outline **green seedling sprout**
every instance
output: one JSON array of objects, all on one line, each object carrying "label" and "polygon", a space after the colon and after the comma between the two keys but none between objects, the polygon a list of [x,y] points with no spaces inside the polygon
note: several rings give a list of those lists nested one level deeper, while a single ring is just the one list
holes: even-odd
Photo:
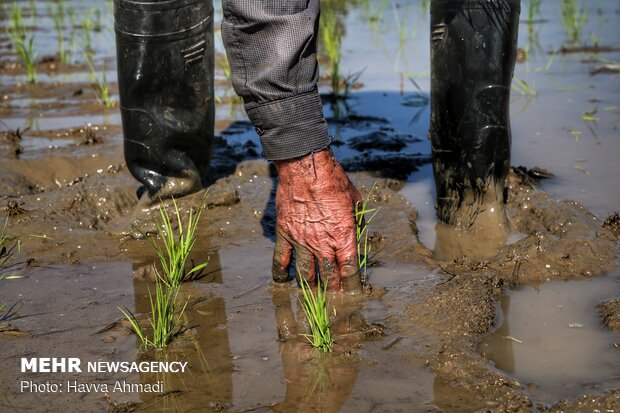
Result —
[{"label": "green seedling sprout", "polygon": [[515,78],[517,77],[513,78],[512,90],[513,90],[518,93],[525,96],[537,96],[537,91],[533,86],[529,85],[526,81]]},{"label": "green seedling sprout", "polygon": [[303,296],[303,300],[299,299],[310,328],[310,334],[302,334],[309,342],[313,347],[324,352],[331,352],[333,348],[333,340],[331,336],[329,314],[328,315],[327,291],[327,282],[320,283],[315,293],[307,281],[297,272],[297,277]]},{"label": "green seedling sprout", "polygon": [[159,210],[160,214],[160,222],[155,222],[157,233],[162,242],[158,242],[151,237],[148,238],[155,249],[164,273],[163,280],[170,287],[178,287],[185,279],[190,279],[192,275],[195,275],[208,265],[208,261],[202,263],[192,267],[189,271],[186,271],[186,264],[192,249],[197,239],[196,232],[198,224],[205,207],[204,199],[196,211],[190,210],[187,221],[184,225],[176,200],[172,198],[174,208],[174,212],[178,229],[175,232],[172,219],[166,208],[162,205]]},{"label": "green seedling sprout", "polygon": [[9,220],[8,216],[6,218],[1,231],[0,232],[0,279],[5,278],[16,278],[16,276],[9,276],[2,272],[7,266],[8,261],[12,258],[16,251],[18,253],[21,247],[21,242],[18,238],[14,237],[10,237],[7,235],[7,231]]},{"label": "green seedling sprout", "polygon": [[69,58],[68,53],[65,49],[64,38],[63,30],[65,21],[65,5],[64,0],[57,0],[55,9],[50,2],[48,5],[48,12],[53,21],[57,37],[58,49],[58,53],[59,59],[62,64],[68,63]]},{"label": "green seedling sprout", "polygon": [[419,85],[415,80],[413,76],[409,76],[410,83],[411,82],[417,91],[412,94],[408,96],[402,106],[417,107],[427,107],[430,103],[430,97],[424,93],[422,89]]},{"label": "green seedling sprout", "polygon": [[540,12],[540,11],[542,0],[530,0],[528,6],[527,22],[529,26],[530,25],[533,24],[536,18],[536,17]]},{"label": "green seedling sprout", "polygon": [[179,288],[169,286],[156,270],[155,297],[149,288],[148,292],[151,311],[148,317],[150,327],[152,331],[152,337],[149,337],[133,313],[127,308],[123,309],[119,308],[130,324],[133,330],[140,340],[142,349],[147,350],[152,347],[159,349],[165,348],[172,339],[183,331],[182,317],[187,307],[188,301],[184,303],[180,310],[177,311],[178,306],[177,299]]},{"label": "green seedling sprout", "polygon": [[554,61],[557,56],[557,52],[555,51],[554,50],[551,54],[544,67],[536,68],[536,71],[539,72],[548,72],[552,66]]},{"label": "green seedling sprout", "polygon": [[338,15],[332,7],[327,7],[320,20],[320,26],[325,52],[329,59],[329,72],[331,79],[332,92],[334,100],[339,96],[341,79],[340,70],[340,66],[342,54],[342,38],[344,34],[344,29],[338,20]]},{"label": "green seedling sprout", "polygon": [[[368,258],[371,251],[371,246],[368,241],[368,226],[378,212],[379,208],[368,209],[368,204],[377,184],[375,182],[362,202],[355,205],[356,240],[357,246],[358,263],[361,275],[362,284],[368,283],[368,275],[367,271],[368,263]],[[366,214],[370,214],[370,216],[366,218]]]},{"label": "green seedling sprout", "polygon": [[34,50],[34,36],[27,31],[24,25],[22,15],[21,8],[14,2],[11,14],[12,30],[10,35],[13,46],[22,64],[24,65],[29,83],[36,83],[36,66],[35,62],[36,54]]},{"label": "green seedling sprout", "polygon": [[583,31],[588,18],[588,10],[582,7],[576,3],[576,0],[561,0],[561,6],[562,14],[561,25],[566,33],[569,43],[577,44],[581,42]]},{"label": "green seedling sprout", "polygon": [[587,122],[595,122],[599,121],[599,118],[595,116],[598,112],[598,108],[593,108],[595,109],[588,110],[583,113],[582,117],[582,121]]},{"label": "green seedling sprout", "polygon": [[90,68],[91,72],[91,77],[94,83],[95,83],[94,88],[97,99],[100,103],[106,107],[111,108],[115,107],[115,102],[111,95],[107,81],[105,67],[105,63],[103,64],[102,69],[102,75],[100,79],[98,76],[92,61],[92,55],[87,51],[85,51],[86,60]]},{"label": "green seedling sprout", "polygon": [[89,10],[87,14],[84,22],[81,27],[83,47],[85,55],[93,53],[92,43],[91,32],[93,24],[93,17],[98,13],[98,9],[93,7]]}]

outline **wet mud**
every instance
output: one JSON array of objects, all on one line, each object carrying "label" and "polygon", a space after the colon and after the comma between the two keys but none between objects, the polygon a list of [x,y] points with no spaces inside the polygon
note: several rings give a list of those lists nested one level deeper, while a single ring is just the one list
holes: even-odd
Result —
[{"label": "wet mud", "polygon": [[600,303],[598,307],[600,311],[603,320],[603,324],[609,329],[616,330],[620,330],[620,299],[613,299]]},{"label": "wet mud", "polygon": [[[46,354],[61,345],[64,353],[89,358],[135,359],[189,359],[193,377],[166,375],[167,392],[159,395],[114,395],[107,400],[92,393],[79,400],[94,408],[115,411],[191,410],[191,406],[208,406],[209,410],[334,411],[383,406],[383,410],[432,411],[521,411],[537,404],[531,388],[493,369],[477,351],[478,340],[494,326],[495,302],[504,289],[548,281],[599,276],[612,269],[617,247],[615,236],[577,202],[558,202],[513,173],[510,178],[510,200],[507,206],[511,223],[524,237],[483,259],[460,255],[440,260],[418,240],[417,210],[398,193],[403,182],[378,177],[373,173],[350,173],[352,180],[364,194],[375,184],[370,206],[382,208],[374,223],[371,291],[353,300],[337,295],[331,298],[337,314],[333,321],[337,346],[334,355],[318,356],[299,334],[307,328],[297,303],[299,291],[296,285],[271,286],[269,273],[274,222],[273,193],[275,178],[268,164],[260,160],[237,161],[242,155],[223,144],[222,163],[235,170],[212,184],[193,259],[211,261],[204,274],[182,288],[189,301],[187,329],[165,353],[138,353],[136,339],[116,308],[127,307],[142,315],[148,304],[147,283],[152,277],[153,252],[147,241],[118,236],[108,229],[125,220],[137,203],[134,183],[122,163],[118,129],[101,130],[102,145],[71,145],[61,149],[40,149],[41,159],[8,159],[2,163],[3,176],[11,177],[11,185],[4,181],[3,198],[10,218],[9,232],[25,238],[12,273],[27,277],[4,284],[2,300],[19,297],[19,304],[0,334],[6,367],[25,354]],[[12,384],[17,379],[15,370],[5,368],[2,381],[11,404],[20,410],[44,402],[38,394],[16,394]],[[588,398],[537,407],[572,411],[617,402],[618,392]],[[178,200],[182,210],[194,207],[203,199],[201,193]],[[157,376],[115,377],[129,381],[156,382]],[[421,386],[417,393],[397,390],[411,385],[410,379]],[[50,402],[71,406],[77,400],[69,397]],[[378,393],[358,388],[369,379]]]}]

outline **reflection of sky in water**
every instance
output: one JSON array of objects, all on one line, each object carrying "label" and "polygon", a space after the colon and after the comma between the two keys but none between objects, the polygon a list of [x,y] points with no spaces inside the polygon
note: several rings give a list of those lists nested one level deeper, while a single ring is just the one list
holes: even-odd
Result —
[{"label": "reflection of sky in water", "polygon": [[481,352],[494,362],[497,367],[515,376],[524,383],[534,382],[540,385],[541,396],[549,401],[562,397],[570,397],[582,393],[589,383],[601,382],[615,378],[620,370],[620,354],[613,343],[620,341],[620,333],[601,329],[600,320],[596,305],[602,301],[616,296],[620,291],[619,281],[611,276],[580,281],[556,281],[543,284],[538,288],[524,287],[517,291],[513,291],[502,297],[498,329],[486,338],[480,348]]}]

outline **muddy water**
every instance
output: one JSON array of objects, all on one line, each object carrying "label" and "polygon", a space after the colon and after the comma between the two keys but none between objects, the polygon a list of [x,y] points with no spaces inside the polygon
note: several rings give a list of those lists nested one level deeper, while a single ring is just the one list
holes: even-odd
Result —
[{"label": "muddy water", "polygon": [[[602,278],[567,282],[557,281],[546,283],[537,287],[524,287],[517,291],[510,291],[500,299],[496,330],[486,337],[480,346],[481,353],[494,363],[495,367],[510,374],[524,383],[534,383],[532,389],[540,399],[549,402],[559,398],[570,398],[580,394],[599,392],[610,386],[617,386],[620,379],[620,333],[601,329],[600,316],[596,307],[601,301],[618,296],[620,292],[620,283],[616,275]],[[604,387],[597,383],[608,383]]]},{"label": "muddy water", "polygon": [[[82,266],[55,266],[31,271],[28,278],[15,280],[3,288],[3,295],[20,297],[20,317],[13,322],[20,330],[37,331],[36,337],[19,336],[12,340],[0,342],[3,361],[2,388],[13,389],[20,380],[40,381],[42,376],[35,374],[17,374],[15,366],[22,356],[34,357],[52,353],[58,356],[80,357],[84,361],[142,361],[147,360],[188,361],[189,374],[57,374],[45,379],[52,384],[76,380],[113,386],[118,379],[132,383],[164,383],[165,392],[154,396],[115,392],[112,405],[136,406],[142,411],[195,411],[227,409],[242,411],[250,409],[281,411],[395,411],[425,411],[440,402],[442,397],[434,395],[432,374],[410,354],[420,351],[420,343],[413,337],[404,338],[385,348],[396,336],[360,340],[360,330],[374,323],[390,324],[385,320],[389,314],[402,312],[405,304],[381,299],[353,300],[337,295],[330,297],[330,309],[336,309],[333,325],[337,344],[335,355],[327,356],[314,352],[301,337],[294,336],[284,343],[278,341],[278,327],[285,325],[296,334],[306,330],[302,314],[298,306],[298,290],[292,286],[269,288],[270,242],[262,241],[242,248],[236,247],[210,251],[209,269],[203,280],[184,286],[183,293],[191,303],[185,319],[189,330],[164,353],[138,351],[138,343],[125,326],[109,323],[120,318],[118,307],[135,309],[138,314],[148,309],[147,284],[130,278],[132,264],[128,262]],[[67,408],[71,411],[86,403],[93,408],[105,408],[107,402],[95,393],[71,393],[56,399],[42,393],[9,398],[9,402],[18,412],[42,404],[54,409]],[[378,287],[399,290],[409,290],[416,284],[436,279],[424,267],[384,266],[371,274]]]}]

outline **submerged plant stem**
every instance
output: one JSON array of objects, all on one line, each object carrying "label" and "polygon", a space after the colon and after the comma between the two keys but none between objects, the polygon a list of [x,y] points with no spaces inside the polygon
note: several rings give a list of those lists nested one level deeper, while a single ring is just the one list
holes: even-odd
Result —
[{"label": "submerged plant stem", "polygon": [[327,302],[326,298],[327,294],[327,283],[317,286],[316,294],[312,289],[307,280],[302,277],[298,273],[297,277],[303,294],[303,301],[300,299],[302,306],[310,328],[310,334],[303,334],[313,347],[324,352],[331,352],[333,347],[333,341],[331,336]]}]

